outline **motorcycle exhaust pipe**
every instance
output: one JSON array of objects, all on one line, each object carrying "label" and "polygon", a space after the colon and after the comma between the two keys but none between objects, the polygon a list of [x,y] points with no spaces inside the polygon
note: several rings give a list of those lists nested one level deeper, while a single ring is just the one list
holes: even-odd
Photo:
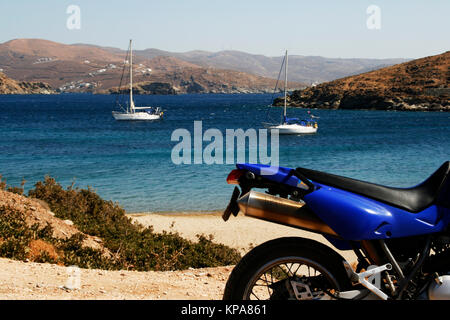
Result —
[{"label": "motorcycle exhaust pipe", "polygon": [[239,208],[245,215],[259,219],[302,229],[313,232],[325,234],[337,237],[340,237],[313,212],[303,203],[267,194],[254,191],[250,191],[238,199],[237,202]]}]

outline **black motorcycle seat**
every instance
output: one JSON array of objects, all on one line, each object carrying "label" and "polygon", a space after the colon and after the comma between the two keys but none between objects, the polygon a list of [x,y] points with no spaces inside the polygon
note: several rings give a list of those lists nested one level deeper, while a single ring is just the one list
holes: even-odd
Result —
[{"label": "black motorcycle seat", "polygon": [[327,173],[304,168],[295,169],[312,181],[358,194],[410,212],[416,213],[421,211],[435,203],[439,196],[441,190],[445,183],[446,179],[450,179],[450,161],[446,161],[443,165],[421,184],[411,188],[397,188],[389,187],[340,176]]}]

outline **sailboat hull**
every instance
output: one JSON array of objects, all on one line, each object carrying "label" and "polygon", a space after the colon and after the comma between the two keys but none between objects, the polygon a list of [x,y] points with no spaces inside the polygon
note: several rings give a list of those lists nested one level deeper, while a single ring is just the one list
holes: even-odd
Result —
[{"label": "sailboat hull", "polygon": [[[115,120],[122,121],[143,121],[156,120],[161,119],[163,113],[158,106],[154,111],[152,107],[135,107],[133,99],[133,61],[132,40],[130,39],[129,51],[130,61],[129,66],[130,76],[129,107],[126,112],[121,112],[113,111],[112,114]],[[135,111],[137,110],[148,110],[146,111]],[[122,75],[123,78],[123,72]]]},{"label": "sailboat hull", "polygon": [[279,124],[281,125],[276,125],[266,126],[267,129],[277,129],[279,132],[279,134],[287,135],[290,134],[296,135],[294,134],[312,134],[316,133],[318,128],[313,126],[308,126],[297,124]]},{"label": "sailboat hull", "polygon": [[161,118],[162,117],[158,114],[150,114],[146,112],[123,113],[118,112],[112,112],[112,114],[115,120],[124,121],[140,121],[157,120]]},{"label": "sailboat hull", "polygon": [[284,106],[283,121],[278,124],[274,124],[262,123],[266,129],[274,129],[278,130],[278,133],[282,135],[290,135],[309,134],[313,134],[317,132],[318,128],[317,122],[311,120],[311,121],[302,120],[300,123],[295,123],[291,121],[295,120],[299,121],[297,118],[289,119],[286,113],[287,106],[287,102],[288,66],[288,53],[286,49],[285,59],[282,61],[285,66],[285,74],[284,97]]}]

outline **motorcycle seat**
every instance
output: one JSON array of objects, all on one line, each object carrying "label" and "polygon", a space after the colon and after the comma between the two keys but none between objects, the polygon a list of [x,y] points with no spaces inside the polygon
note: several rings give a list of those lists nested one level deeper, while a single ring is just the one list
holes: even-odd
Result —
[{"label": "motorcycle seat", "polygon": [[309,179],[315,182],[358,194],[410,212],[416,213],[423,210],[436,202],[447,179],[450,181],[450,161],[447,161],[436,171],[428,178],[420,184],[411,188],[395,188],[371,183],[336,175],[304,168],[297,168],[297,170]]}]

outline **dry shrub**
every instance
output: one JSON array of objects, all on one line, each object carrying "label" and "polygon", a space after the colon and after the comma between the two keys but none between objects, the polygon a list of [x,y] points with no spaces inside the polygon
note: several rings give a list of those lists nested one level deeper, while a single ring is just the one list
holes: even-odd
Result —
[{"label": "dry shrub", "polygon": [[88,267],[94,265],[109,269],[130,269],[142,271],[153,270],[170,270],[205,267],[212,267],[235,264],[241,259],[238,251],[224,245],[214,243],[211,238],[199,235],[199,242],[193,242],[183,238],[178,233],[155,233],[151,227],[145,228],[141,225],[133,222],[126,215],[126,211],[116,203],[104,200],[91,189],[79,189],[72,186],[65,189],[51,177],[45,177],[45,181],[36,183],[35,188],[29,191],[29,196],[45,201],[58,218],[71,220],[82,233],[101,238],[105,247],[114,253],[114,257],[108,261],[101,259],[95,250],[82,250],[76,245],[70,247],[72,253],[77,253],[70,262],[76,262],[81,257],[89,260]]},{"label": "dry shrub", "polygon": [[60,255],[54,245],[38,238],[37,240],[30,240],[29,246],[28,259],[33,262],[50,262],[55,263],[60,260]]}]

